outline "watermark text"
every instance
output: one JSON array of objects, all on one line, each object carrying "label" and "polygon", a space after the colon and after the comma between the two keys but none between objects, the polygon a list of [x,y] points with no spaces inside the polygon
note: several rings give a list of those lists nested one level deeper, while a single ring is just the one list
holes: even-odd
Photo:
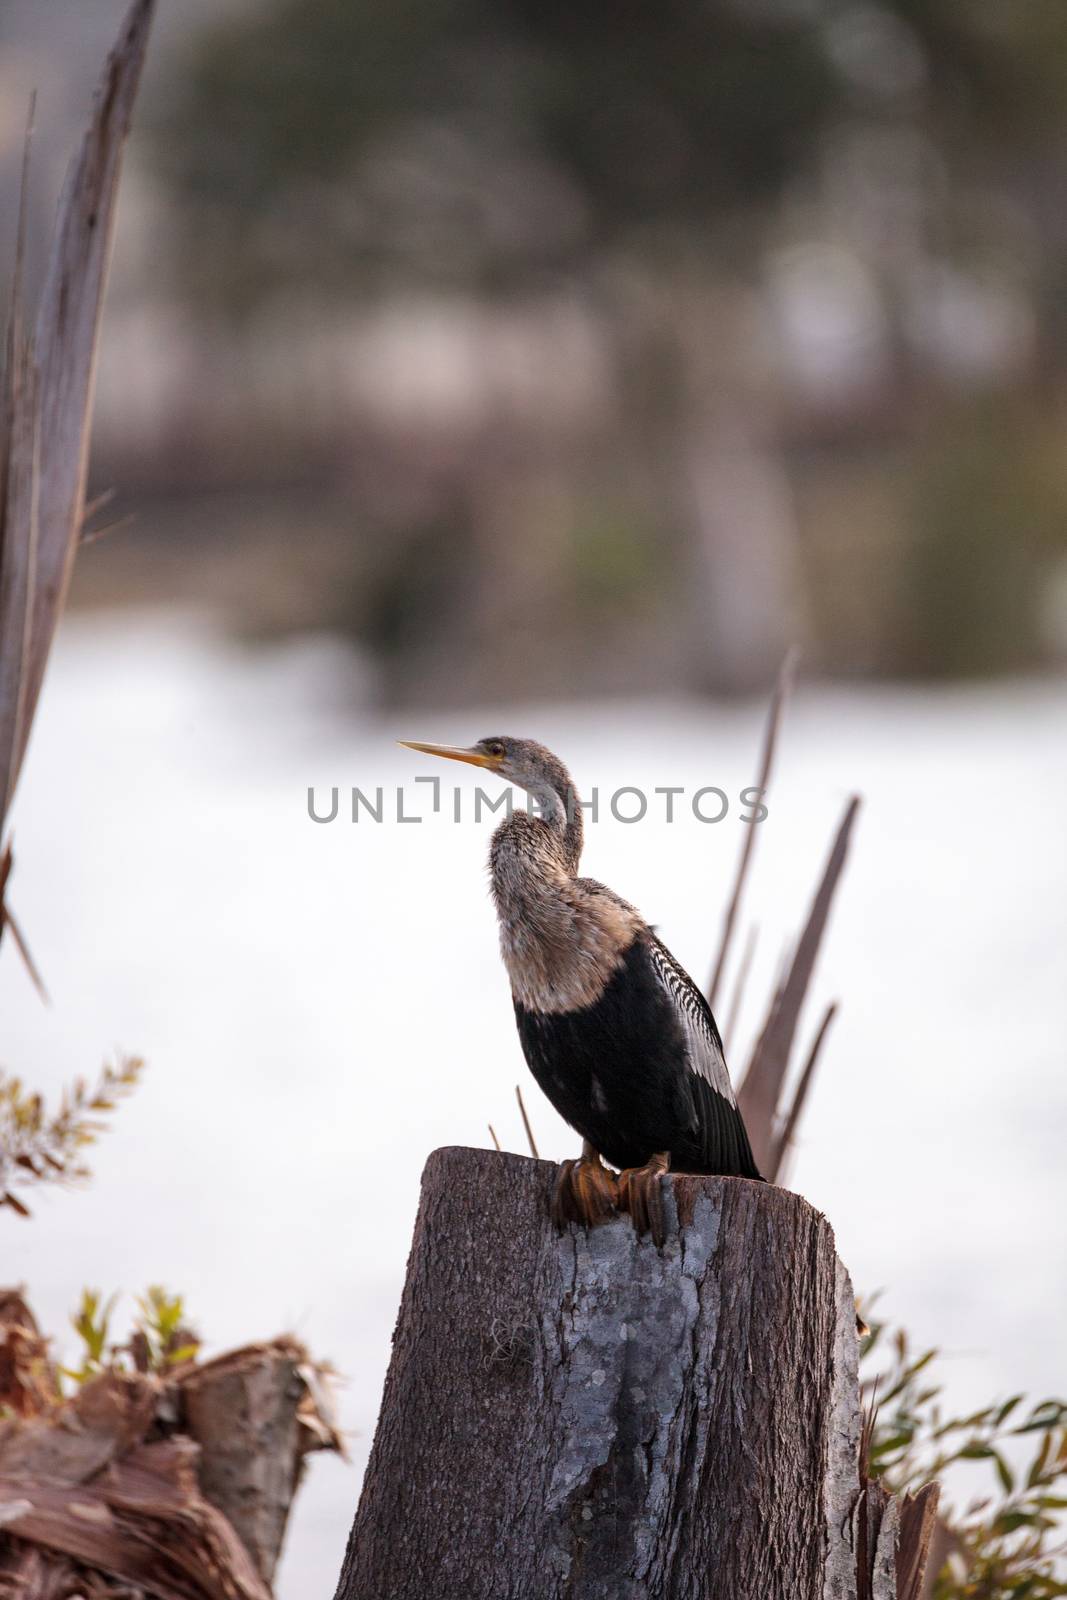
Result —
[{"label": "watermark text", "polygon": [[[534,817],[543,816],[543,808],[536,798],[510,787],[490,794],[480,787],[447,786],[437,775],[414,778],[409,785],[343,788],[307,786],[307,815],[313,823],[324,825],[343,820],[356,824],[420,824],[430,815],[455,823],[510,819],[519,809]],[[764,822],[769,814],[762,788],[752,786],[741,789],[733,799],[723,787],[709,784],[690,791],[685,785],[659,785],[648,791],[637,785],[623,785],[605,796],[595,787],[586,800],[571,798],[566,808],[569,821],[580,810],[584,820],[594,825],[608,817],[624,826],[649,821],[672,823],[688,816],[703,824],[718,824],[731,816],[748,825]]]}]

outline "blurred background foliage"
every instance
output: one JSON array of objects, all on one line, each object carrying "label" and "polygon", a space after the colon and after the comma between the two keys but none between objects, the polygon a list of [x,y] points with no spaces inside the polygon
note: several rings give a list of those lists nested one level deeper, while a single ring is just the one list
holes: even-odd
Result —
[{"label": "blurred background foliage", "polygon": [[[791,639],[825,675],[973,675],[1051,667],[1067,655],[1067,459],[1061,447],[1067,350],[1064,184],[1067,173],[1067,14],[1058,0],[767,0],[657,6],[426,0],[235,0],[166,17],[133,160],[101,381],[95,475],[145,514],[82,562],[77,595],[84,604],[209,592],[242,631],[340,627],[363,644],[377,694],[403,701],[432,680],[441,700],[523,692],[536,651],[538,693],[747,690],[764,681]],[[0,28],[14,45],[62,60],[66,10],[0,0]],[[3,75],[0,151],[10,164],[19,144],[13,74]]]},{"label": "blurred background foliage", "polygon": [[[1064,1531],[1067,1467],[1067,1405],[1054,1397],[1032,1405],[1021,1393],[989,1404],[963,1417],[946,1413],[937,1372],[938,1349],[915,1350],[906,1331],[873,1319],[861,1352],[863,1397],[870,1421],[867,1453],[868,1473],[894,1493],[915,1492],[931,1480],[943,1483],[939,1522],[933,1540],[926,1588],[931,1600],[1049,1600],[1067,1594]],[[985,1480],[980,1487],[967,1479],[977,1470]],[[873,1366],[879,1369],[875,1378],[865,1376]]]}]

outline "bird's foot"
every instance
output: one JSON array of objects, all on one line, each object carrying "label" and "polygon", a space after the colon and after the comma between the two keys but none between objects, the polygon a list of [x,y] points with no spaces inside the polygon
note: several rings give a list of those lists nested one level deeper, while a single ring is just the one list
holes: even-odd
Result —
[{"label": "bird's foot", "polygon": [[620,1173],[618,1181],[618,1206],[621,1211],[629,1211],[635,1230],[639,1233],[649,1232],[658,1248],[666,1242],[666,1222],[663,1197],[662,1179],[670,1170],[670,1156],[666,1152],[654,1154],[643,1167],[627,1169]]},{"label": "bird's foot", "polygon": [[607,1221],[618,1212],[616,1177],[605,1168],[598,1153],[585,1142],[580,1160],[568,1160],[561,1164],[551,1208],[553,1222],[561,1230],[572,1222],[588,1227]]}]

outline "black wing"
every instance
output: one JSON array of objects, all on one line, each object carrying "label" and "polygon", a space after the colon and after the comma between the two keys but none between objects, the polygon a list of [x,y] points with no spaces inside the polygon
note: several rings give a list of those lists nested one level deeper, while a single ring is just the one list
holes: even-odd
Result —
[{"label": "black wing", "polygon": [[649,929],[648,946],[654,972],[667,994],[685,1032],[690,1069],[705,1081],[732,1106],[736,1106],[736,1100],[726,1064],[722,1042],[713,1014],[705,998],[689,976],[659,939]]},{"label": "black wing", "polygon": [[687,1087],[699,1136],[701,1162],[707,1170],[756,1178],[760,1177],[728,1072],[722,1042],[712,1011],[701,991],[660,940],[649,929],[646,941],[652,968],[680,1023],[685,1037],[687,1061]]}]

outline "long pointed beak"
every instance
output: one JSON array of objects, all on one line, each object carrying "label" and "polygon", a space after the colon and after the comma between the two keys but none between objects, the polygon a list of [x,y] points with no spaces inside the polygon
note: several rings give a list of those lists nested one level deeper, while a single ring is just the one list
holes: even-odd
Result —
[{"label": "long pointed beak", "polygon": [[499,765],[499,759],[487,755],[475,749],[430,743],[400,740],[399,744],[407,748],[445,758],[452,759],[471,764],[479,767],[492,769]]}]

